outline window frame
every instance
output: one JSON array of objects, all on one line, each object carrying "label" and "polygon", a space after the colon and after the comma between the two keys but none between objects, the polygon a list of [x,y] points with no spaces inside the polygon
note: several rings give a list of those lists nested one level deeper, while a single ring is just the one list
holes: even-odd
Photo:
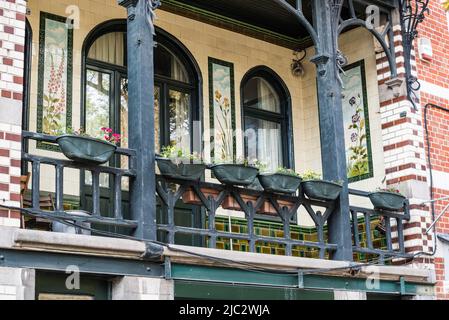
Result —
[{"label": "window frame", "polygon": [[[187,89],[191,96],[190,121],[191,132],[190,133],[190,143],[192,151],[201,152],[204,148],[204,144],[201,139],[203,134],[203,106],[202,85],[203,83],[201,71],[194,57],[182,43],[169,33],[157,27],[156,32],[155,41],[160,43],[177,56],[186,68],[189,78],[189,83],[174,80],[170,78],[158,75],[154,77],[155,86],[162,81],[167,87],[167,93],[170,88],[185,92]],[[111,126],[120,129],[120,94],[115,91],[120,89],[120,84],[121,76],[127,76],[127,52],[125,49],[124,58],[125,66],[119,66],[88,58],[88,51],[96,39],[110,32],[124,32],[124,45],[127,45],[126,37],[127,25],[126,19],[114,19],[101,23],[93,28],[85,38],[82,49],[81,78],[81,91],[80,125],[85,128],[86,120],[86,81],[87,71],[89,68],[107,72],[113,69],[114,80],[112,78],[111,98],[115,107],[110,107],[110,122]],[[89,186],[85,183],[85,172],[81,169],[80,176],[80,193],[81,207],[85,207],[86,203]],[[113,199],[113,188],[100,188],[100,198]],[[193,131],[193,125],[194,121],[198,121],[200,126],[199,132]],[[120,164],[119,159],[119,155],[115,159],[111,159],[111,165],[115,166]],[[129,201],[128,192],[122,192],[122,200]],[[204,214],[196,209],[194,209],[195,214]],[[195,139],[202,142],[195,144]],[[164,145],[161,138],[161,146]],[[161,108],[166,107],[161,104]],[[168,114],[168,110],[164,113]]]},{"label": "window frame", "polygon": [[[175,55],[186,68],[189,79],[188,83],[178,81],[162,75],[154,75],[155,86],[161,87],[161,96],[167,99],[160,102],[160,110],[162,111],[160,117],[160,145],[163,146],[169,144],[170,133],[165,124],[169,122],[168,105],[168,93],[170,89],[179,91],[189,93],[191,97],[190,106],[190,147],[191,151],[200,153],[204,148],[203,142],[200,143],[200,150],[195,150],[195,139],[201,139],[203,130],[203,121],[202,114],[203,110],[202,97],[202,77],[199,66],[191,53],[182,43],[169,33],[157,27],[156,32],[155,40]],[[98,68],[103,71],[114,70],[114,79],[110,80],[114,82],[111,89],[111,97],[114,105],[110,114],[110,126],[116,128],[120,128],[120,117],[118,115],[120,111],[120,101],[117,101],[119,96],[116,91],[120,89],[120,77],[117,77],[117,72],[127,76],[127,49],[124,54],[125,66],[119,66],[88,58],[88,51],[94,42],[103,35],[113,32],[124,32],[124,43],[126,46],[126,36],[127,24],[126,20],[120,19],[114,19],[102,23],[91,30],[83,43],[82,54],[81,109],[81,116],[80,123],[81,127],[86,127],[86,76],[88,68]],[[196,137],[193,128],[194,121],[200,123],[200,129]]]},{"label": "window frame", "polygon": [[[275,123],[279,123],[281,127],[281,140],[287,142],[282,144],[283,166],[294,170],[295,166],[293,146],[292,115],[291,106],[291,97],[288,89],[284,82],[273,70],[266,66],[258,66],[248,71],[242,79],[240,88],[241,108],[241,119],[243,135],[243,149],[245,157],[248,156],[246,147],[247,139],[245,134],[246,126],[246,117],[250,117],[256,119],[269,121]],[[259,77],[267,81],[279,97],[280,103],[280,113],[273,112],[245,105],[244,98],[244,90],[247,83],[254,77]]]}]

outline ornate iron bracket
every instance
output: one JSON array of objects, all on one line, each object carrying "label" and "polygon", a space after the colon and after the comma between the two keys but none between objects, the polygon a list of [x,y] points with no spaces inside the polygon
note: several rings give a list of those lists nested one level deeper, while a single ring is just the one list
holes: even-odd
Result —
[{"label": "ornate iron bracket", "polygon": [[[347,61],[339,49],[338,40],[339,35],[346,29],[354,27],[364,27],[374,36],[383,48],[388,60],[390,66],[392,79],[397,77],[397,69],[395,59],[394,37],[392,23],[391,8],[379,8],[379,13],[386,17],[386,21],[383,25],[381,31],[379,27],[374,27],[357,15],[356,10],[355,1],[360,5],[364,5],[368,7],[370,3],[360,0],[331,0],[329,3],[333,17],[333,24],[332,28],[335,32],[335,56],[327,57],[341,69]],[[291,5],[287,2],[282,0],[273,0],[278,4],[295,15],[298,21],[308,32],[317,50],[316,55],[312,57],[311,61],[318,64],[322,69],[320,72],[321,76],[325,76],[325,65],[329,60],[324,61],[318,58],[329,54],[322,44],[314,25],[305,18],[303,11],[303,5],[302,1],[298,0],[295,7]],[[347,8],[349,13],[349,17],[345,19],[342,16],[343,7]],[[342,83],[341,78],[339,82]]]},{"label": "ornate iron bracket", "polygon": [[161,6],[161,4],[160,0],[148,0],[146,4],[146,15],[148,20],[148,24],[150,28],[153,35],[156,35],[154,25],[154,21],[156,17],[156,15],[154,11]]},{"label": "ornate iron bracket", "polygon": [[400,12],[404,54],[407,90],[407,97],[413,105],[416,111],[417,108],[416,101],[418,99],[417,92],[421,86],[416,76],[413,75],[412,70],[411,60],[414,40],[418,37],[418,33],[417,29],[419,24],[423,22],[425,18],[425,14],[430,12],[428,6],[430,0],[400,0]]}]

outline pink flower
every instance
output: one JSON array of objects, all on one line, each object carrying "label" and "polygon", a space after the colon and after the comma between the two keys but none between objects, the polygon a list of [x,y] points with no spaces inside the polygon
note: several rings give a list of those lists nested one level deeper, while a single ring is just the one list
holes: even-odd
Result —
[{"label": "pink flower", "polygon": [[106,130],[104,130],[108,133],[112,133],[114,131],[110,128],[106,128]]},{"label": "pink flower", "polygon": [[110,139],[111,138],[107,135],[105,135],[104,138],[105,140],[109,141]]},{"label": "pink flower", "polygon": [[104,131],[106,131],[107,128],[105,127],[103,127],[99,130]]}]

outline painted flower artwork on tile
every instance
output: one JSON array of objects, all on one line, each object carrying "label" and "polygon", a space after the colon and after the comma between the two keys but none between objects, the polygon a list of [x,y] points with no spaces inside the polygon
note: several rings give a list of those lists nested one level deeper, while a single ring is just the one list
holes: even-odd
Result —
[{"label": "painted flower artwork on tile", "polygon": [[348,178],[350,182],[356,181],[372,177],[372,167],[371,150],[369,132],[369,123],[368,110],[366,98],[366,89],[364,67],[363,62],[359,62],[346,68],[345,73],[341,75],[344,85],[343,92],[343,114],[345,130],[345,140],[348,174]]},{"label": "painted flower artwork on tile", "polygon": [[39,80],[38,131],[46,134],[57,135],[66,132],[66,128],[71,126],[71,67],[72,33],[73,31],[69,28],[65,18],[42,13],[41,18],[40,43]]},{"label": "painted flower artwork on tile", "polygon": [[209,67],[210,71],[210,105],[211,110],[210,114],[211,120],[212,138],[213,142],[212,159],[218,161],[233,159],[235,154],[235,142],[234,138],[235,124],[234,96],[233,77],[233,68],[232,64],[217,60],[211,59]]}]

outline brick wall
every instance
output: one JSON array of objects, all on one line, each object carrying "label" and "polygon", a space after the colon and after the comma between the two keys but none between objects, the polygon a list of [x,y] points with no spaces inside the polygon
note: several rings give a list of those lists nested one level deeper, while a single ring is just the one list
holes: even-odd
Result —
[{"label": "brick wall", "polygon": [[[21,148],[21,124],[23,89],[24,50],[25,38],[25,24],[26,2],[23,0],[2,0],[0,3],[0,202],[12,206],[20,206],[20,164],[21,156],[20,152]],[[20,216],[18,212],[12,212],[0,209],[0,225],[16,226],[20,226]]]},{"label": "brick wall", "polygon": [[[418,76],[422,85],[420,99],[420,103],[422,107],[429,103],[433,103],[449,109],[449,20],[439,0],[429,2],[431,14],[427,16],[425,21],[419,28],[419,38],[426,38],[431,40],[433,55],[432,60],[422,59],[418,54],[416,61]],[[430,108],[428,112],[428,120],[430,151],[430,156],[433,168],[434,188],[434,198],[449,196],[449,112]],[[435,266],[437,278],[437,294],[439,299],[449,299],[449,269],[447,265],[449,261],[445,261],[444,256],[448,257],[449,246],[439,241]],[[437,226],[437,233],[449,234],[449,213],[440,220]],[[448,200],[437,202],[435,206],[437,216],[448,203]],[[420,49],[417,42],[418,53]]]},{"label": "brick wall", "polygon": [[[382,135],[384,151],[385,173],[385,183],[387,187],[393,187],[399,190],[410,199],[411,209],[411,220],[404,225],[405,247],[407,253],[429,252],[433,251],[432,236],[422,232],[431,224],[431,216],[428,208],[418,205],[429,198],[429,194],[423,134],[421,110],[415,110],[412,104],[407,98],[404,75],[405,75],[404,58],[400,25],[395,25],[394,30],[394,38],[396,57],[396,63],[398,67],[398,78],[403,80],[402,84],[393,90],[389,88],[388,81],[392,79],[386,56],[383,50],[377,54],[378,83],[380,92],[380,112],[382,120]],[[428,264],[433,262],[427,259],[418,262]],[[393,239],[396,235],[395,226],[394,228]]]}]

